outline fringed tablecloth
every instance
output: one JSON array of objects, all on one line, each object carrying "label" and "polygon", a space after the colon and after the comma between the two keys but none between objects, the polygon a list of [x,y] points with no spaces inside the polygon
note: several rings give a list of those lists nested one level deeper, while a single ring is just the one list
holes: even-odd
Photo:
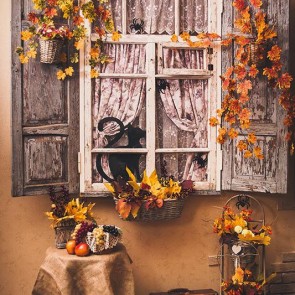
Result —
[{"label": "fringed tablecloth", "polygon": [[69,255],[65,249],[48,248],[45,259],[40,268],[32,293],[34,295],[93,295],[134,295],[134,281],[131,266],[131,260],[125,248],[122,244],[118,244],[112,251],[106,254],[92,255],[85,257],[79,257],[75,255]]}]

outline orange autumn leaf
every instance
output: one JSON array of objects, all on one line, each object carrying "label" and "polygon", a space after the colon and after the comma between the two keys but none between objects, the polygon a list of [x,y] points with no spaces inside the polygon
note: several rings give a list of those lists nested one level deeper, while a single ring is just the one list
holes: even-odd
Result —
[{"label": "orange autumn leaf", "polygon": [[190,40],[190,36],[188,32],[184,32],[180,34],[180,38],[184,41]]},{"label": "orange autumn leaf", "polygon": [[57,10],[54,8],[46,8],[44,12],[45,15],[49,18],[54,18],[52,17],[57,16]]},{"label": "orange autumn leaf", "polygon": [[273,29],[269,28],[266,30],[265,31],[263,35],[264,40],[272,39],[273,38],[277,37],[277,34]]},{"label": "orange autumn leaf", "polygon": [[81,16],[74,16],[73,19],[73,24],[78,26],[84,23],[84,18]]},{"label": "orange autumn leaf", "polygon": [[213,127],[219,124],[219,120],[215,117],[211,117],[209,120],[209,125]]},{"label": "orange autumn leaf", "polygon": [[235,68],[235,70],[234,70],[237,76],[237,79],[241,80],[244,79],[247,74],[247,72],[245,66],[246,65],[244,65],[240,63],[241,64],[238,64]]},{"label": "orange autumn leaf", "polygon": [[230,39],[224,39],[221,41],[221,45],[226,46],[228,46],[232,44],[232,39],[228,38]]},{"label": "orange autumn leaf", "polygon": [[231,67],[227,68],[227,69],[223,75],[223,77],[228,78],[226,79],[230,78],[231,74],[232,75],[234,68],[235,67]]},{"label": "orange autumn leaf", "polygon": [[248,75],[253,78],[255,78],[259,72],[255,64],[252,64],[249,69]]},{"label": "orange autumn leaf", "polygon": [[260,8],[262,5],[262,1],[260,0],[250,0],[250,3],[256,8]]},{"label": "orange autumn leaf", "polygon": [[268,51],[267,55],[269,59],[269,60],[273,61],[277,61],[280,60],[281,55],[281,51],[282,51],[280,47],[277,45],[273,45],[275,46],[272,46],[271,50]]},{"label": "orange autumn leaf", "polygon": [[278,77],[278,71],[273,67],[271,68],[264,68],[263,71],[263,75],[267,76],[268,80],[274,79]]},{"label": "orange autumn leaf", "polygon": [[228,132],[228,136],[232,139],[236,138],[239,134],[237,130],[235,128],[231,128]]},{"label": "orange autumn leaf", "polygon": [[249,135],[248,133],[247,141],[252,144],[256,143],[257,139],[254,133],[250,133]]},{"label": "orange autumn leaf", "polygon": [[240,151],[242,151],[247,149],[247,143],[243,140],[239,140],[236,146]]},{"label": "orange autumn leaf", "polygon": [[244,95],[247,95],[250,89],[252,89],[252,82],[249,80],[245,80],[237,84],[237,93],[240,93]]},{"label": "orange autumn leaf", "polygon": [[253,156],[252,152],[248,150],[245,150],[244,153],[243,157],[245,158],[249,158]]},{"label": "orange autumn leaf", "polygon": [[264,157],[261,151],[261,148],[259,146],[255,146],[257,147],[254,147],[253,151],[256,158],[261,160],[265,158]]},{"label": "orange autumn leaf", "polygon": [[227,132],[225,128],[223,127],[222,127],[218,129],[219,135],[223,135],[222,136],[226,135]]},{"label": "orange autumn leaf", "polygon": [[237,36],[235,40],[236,41],[238,45],[243,46],[244,46],[250,43],[250,39],[245,37],[246,36]]},{"label": "orange autumn leaf", "polygon": [[217,109],[216,113],[218,117],[221,117],[223,115],[224,111],[223,109]]},{"label": "orange autumn leaf", "polygon": [[240,103],[243,104],[244,104],[249,101],[250,97],[247,95],[240,95],[239,100]]},{"label": "orange autumn leaf", "polygon": [[176,34],[173,34],[171,38],[171,41],[174,42],[178,42],[178,38]]},{"label": "orange autumn leaf", "polygon": [[244,109],[243,108],[239,114],[239,119],[243,121],[249,121],[250,115],[251,115],[251,111],[249,109],[245,108]]},{"label": "orange autumn leaf", "polygon": [[246,20],[243,18],[237,18],[234,23],[235,25],[241,32],[246,34],[251,32],[251,25],[250,21]]},{"label": "orange autumn leaf", "polygon": [[131,211],[131,207],[132,208],[130,203],[128,203],[125,199],[122,199],[118,200],[118,201],[116,205],[116,209],[117,211],[123,219],[129,218],[128,217]]},{"label": "orange autumn leaf", "polygon": [[277,84],[280,89],[289,89],[291,86],[291,81],[293,80],[292,76],[288,73],[284,73],[279,79],[278,77],[278,81]]}]

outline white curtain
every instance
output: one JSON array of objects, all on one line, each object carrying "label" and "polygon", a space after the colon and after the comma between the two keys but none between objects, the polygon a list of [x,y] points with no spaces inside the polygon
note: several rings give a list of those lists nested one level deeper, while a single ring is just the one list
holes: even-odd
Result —
[{"label": "white curtain", "polygon": [[[147,34],[173,34],[175,31],[175,0],[127,0],[127,27],[129,30],[129,34],[131,31],[130,26],[134,19],[139,19],[144,21],[144,32]],[[208,0],[180,0],[180,31],[200,32],[204,32],[208,31],[208,20],[207,16],[208,8]],[[112,12],[116,29],[122,32],[122,0],[112,0],[111,2]]]}]

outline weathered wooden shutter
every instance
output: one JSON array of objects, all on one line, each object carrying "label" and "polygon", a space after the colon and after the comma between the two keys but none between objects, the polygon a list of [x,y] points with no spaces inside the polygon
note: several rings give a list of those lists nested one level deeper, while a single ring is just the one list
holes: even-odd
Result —
[{"label": "weathered wooden shutter", "polygon": [[12,0],[12,126],[12,142],[13,146],[12,157],[12,195],[16,196],[48,193],[48,185],[66,185],[71,192],[77,192],[79,187],[78,166],[79,136],[79,81],[78,70],[76,76],[67,81],[59,81],[56,77],[57,65],[41,64],[38,59],[32,60],[29,64],[21,65],[15,52],[16,47],[21,45],[20,32],[28,25],[25,20],[27,13],[33,9],[31,0]]},{"label": "weathered wooden shutter", "polygon": [[[252,94],[254,98],[253,112],[254,114],[251,124],[251,128],[256,134],[263,151],[265,158],[264,160],[248,160],[243,158],[236,147],[237,141],[235,140],[230,143],[226,143],[223,148],[222,190],[252,191],[278,193],[287,193],[287,162],[288,148],[284,138],[286,130],[283,124],[283,119],[284,113],[282,109],[278,104],[277,94],[271,88],[267,86],[265,79],[261,79],[253,88]],[[289,32],[289,1],[281,0],[270,0],[262,2],[267,5],[268,19],[275,27],[278,34],[278,44],[282,49],[282,61],[285,72],[288,68]],[[224,0],[223,17],[223,35],[233,31],[234,13],[233,14],[232,0]],[[233,63],[233,52],[231,48],[223,50],[222,66],[223,73],[227,67]]]}]

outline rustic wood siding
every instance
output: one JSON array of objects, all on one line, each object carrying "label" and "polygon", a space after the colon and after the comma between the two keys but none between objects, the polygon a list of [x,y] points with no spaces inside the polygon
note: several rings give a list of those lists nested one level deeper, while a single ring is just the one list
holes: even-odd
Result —
[{"label": "rustic wood siding", "polygon": [[[265,77],[261,77],[253,86],[251,94],[252,98],[250,108],[253,113],[251,125],[251,131],[255,132],[258,138],[258,143],[264,154],[265,160],[249,159],[244,159],[236,147],[237,141],[242,138],[226,143],[223,148],[223,159],[222,188],[225,190],[252,191],[278,193],[286,193],[287,189],[287,144],[284,139],[286,130],[283,124],[283,118],[284,114],[282,109],[278,104],[278,100],[277,93],[271,88],[267,84]],[[284,66],[284,70],[288,70],[289,29],[289,1],[281,0],[270,0],[265,2],[263,7],[268,13],[268,19],[275,27],[278,33],[278,43],[282,48],[282,61]],[[232,0],[224,0],[222,35],[233,32],[234,13],[232,5]],[[223,49],[222,68],[223,73],[233,63],[234,51],[232,48]]]},{"label": "rustic wood siding", "polygon": [[20,31],[29,25],[25,19],[28,12],[32,10],[31,0],[12,0],[12,7],[12,123],[13,152],[12,165],[12,195],[15,196],[47,193],[49,185],[67,185],[71,192],[78,192],[79,184],[78,168],[79,134],[79,77],[77,68],[75,77],[65,81],[59,81],[56,77],[57,65],[41,64],[38,57],[27,64],[21,65],[15,52],[16,47],[22,45],[20,38]]}]

